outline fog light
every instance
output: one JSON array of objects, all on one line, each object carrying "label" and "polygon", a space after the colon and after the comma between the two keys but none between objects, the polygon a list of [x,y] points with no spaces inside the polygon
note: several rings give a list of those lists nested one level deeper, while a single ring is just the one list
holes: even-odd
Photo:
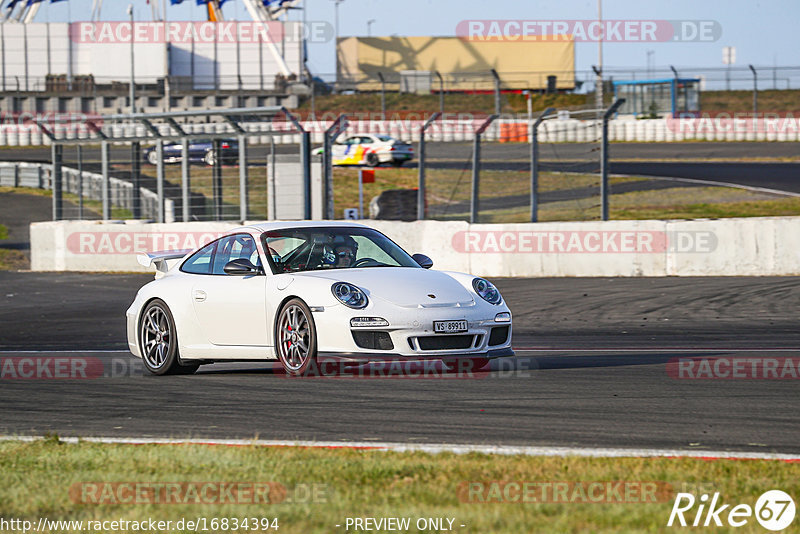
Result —
[{"label": "fog light", "polygon": [[355,317],[350,320],[351,327],[382,327],[389,326],[389,322],[383,318],[377,317]]},{"label": "fog light", "polygon": [[502,323],[509,322],[511,321],[511,314],[508,312],[504,312],[496,314],[494,321]]}]

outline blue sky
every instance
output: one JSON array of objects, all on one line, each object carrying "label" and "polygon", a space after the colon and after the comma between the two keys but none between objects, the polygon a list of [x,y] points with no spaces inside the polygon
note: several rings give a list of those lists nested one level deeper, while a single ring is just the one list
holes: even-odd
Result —
[{"label": "blue sky", "polygon": [[[648,50],[652,50],[655,65],[664,68],[671,64],[679,67],[722,67],[722,47],[728,45],[737,47],[736,66],[745,66],[749,63],[765,67],[774,65],[799,65],[800,35],[796,27],[800,17],[800,0],[603,0],[603,18],[610,19],[715,20],[723,27],[720,41],[709,43],[609,43],[604,46],[604,65],[611,67],[646,68]],[[473,0],[345,0],[340,6],[340,35],[367,35],[367,21],[373,18],[372,35],[454,35],[458,21],[474,19],[525,19],[550,20],[595,19],[597,10],[597,0],[561,0],[557,1],[517,0],[495,0],[488,2]],[[89,20],[92,0],[70,0],[44,6],[37,17],[36,22]],[[104,20],[127,20],[126,7],[133,2],[137,20],[150,20],[150,9],[145,0],[104,0],[103,15]],[[335,70],[333,47],[324,43],[309,46],[309,66],[314,73],[330,73]],[[173,20],[205,20],[205,11],[191,0],[186,0],[183,5],[168,7],[168,19]],[[307,19],[334,22],[334,0],[307,0]],[[577,43],[576,48],[576,68],[587,71],[596,62],[597,46],[593,43]],[[241,0],[229,0],[224,7],[226,19],[250,20]]]}]

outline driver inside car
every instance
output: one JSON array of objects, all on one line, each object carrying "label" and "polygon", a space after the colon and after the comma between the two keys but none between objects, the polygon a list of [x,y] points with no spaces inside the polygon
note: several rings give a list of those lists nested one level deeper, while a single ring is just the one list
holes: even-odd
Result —
[{"label": "driver inside car", "polygon": [[336,236],[333,243],[336,260],[335,266],[339,268],[347,268],[352,266],[356,259],[357,248],[358,248],[357,244],[353,238],[349,236]]},{"label": "driver inside car", "polygon": [[344,235],[336,235],[330,243],[325,246],[325,251],[323,255],[323,263],[333,268],[345,268],[352,267],[356,259],[358,245],[352,237]]}]

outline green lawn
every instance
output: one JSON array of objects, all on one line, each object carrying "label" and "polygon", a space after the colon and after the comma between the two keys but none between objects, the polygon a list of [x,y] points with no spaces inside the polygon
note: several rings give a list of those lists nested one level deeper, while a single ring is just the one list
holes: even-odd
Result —
[{"label": "green lawn", "polygon": [[[600,459],[596,458],[406,453],[329,449],[209,446],[199,445],[141,445],[65,444],[54,438],[30,443],[0,442],[0,516],[5,518],[99,520],[117,519],[138,520],[150,517],[158,519],[244,517],[277,518],[282,533],[343,532],[347,517],[439,517],[455,519],[455,531],[489,533],[551,532],[672,532],[666,526],[676,492],[719,492],[725,502],[754,504],[760,493],[777,487],[795,496],[800,494],[800,464],[775,461],[749,461],[658,458]],[[114,491],[103,501],[99,488],[122,482],[146,484],[201,482],[254,483],[271,486],[273,499],[259,504],[195,504],[196,500],[175,504],[123,503]],[[541,496],[525,501],[492,493],[492,481],[539,483],[570,483],[572,488],[594,482],[655,483],[659,491],[642,493],[625,503],[609,502],[592,503],[571,490],[566,501],[540,503]],[[759,525],[750,525],[735,532],[761,532]]]},{"label": "green lawn", "polygon": [[[610,181],[612,194],[610,198],[610,219],[656,219],[742,217],[800,215],[800,198],[761,193],[738,188],[720,187],[686,187],[678,182],[674,188],[640,191],[614,194],[614,186],[624,183],[648,181],[643,177],[625,177],[611,176]],[[599,175],[592,174],[543,172],[540,176],[539,192],[543,193],[576,189],[593,188],[592,196],[563,201],[542,203],[539,207],[539,221],[596,220],[600,218]],[[427,172],[428,208],[431,218],[446,220],[467,220],[469,216],[470,172],[453,169],[435,169]],[[529,194],[529,178],[527,172],[509,171],[482,171],[481,176],[481,201],[507,196],[525,196]],[[365,208],[370,199],[387,189],[411,189],[417,186],[417,173],[415,169],[380,168],[376,173],[376,182],[364,186]],[[356,207],[358,202],[357,183],[358,170],[354,168],[336,168],[334,174],[335,214],[340,219],[344,208]],[[480,210],[480,221],[486,223],[529,222],[530,209],[527,203],[523,206]]]},{"label": "green lawn", "polygon": [[[674,188],[618,193],[614,194],[614,186],[625,183],[648,181],[645,177],[611,176],[610,219],[654,219],[792,216],[800,215],[800,198],[770,194],[730,187],[686,187],[678,182]],[[591,196],[563,201],[542,203],[539,207],[539,221],[598,220],[600,213],[599,176],[595,174],[542,172],[540,176],[539,191],[545,193],[578,189],[591,192]],[[429,218],[445,220],[468,220],[471,173],[466,169],[430,169],[427,173],[427,201]],[[486,170],[481,173],[481,201],[511,196],[525,199],[529,193],[529,176],[527,172]],[[409,168],[382,167],[376,170],[376,181],[364,185],[365,211],[372,198],[389,189],[415,189],[418,183],[418,170]],[[342,218],[344,209],[358,207],[358,167],[334,167],[334,206],[336,218]],[[267,218],[268,194],[264,166],[252,166],[249,173],[249,201],[248,218],[258,220]],[[235,220],[239,214],[239,176],[237,167],[224,167],[223,172],[223,212],[226,219]],[[484,202],[479,221],[486,223],[525,222],[529,220],[529,205],[487,209]],[[213,195],[211,169],[197,167],[192,169],[192,191],[205,195],[208,200],[206,218],[212,218],[210,199]],[[180,168],[167,167],[166,179],[175,188],[180,182]],[[98,201],[84,200],[84,207],[98,216],[102,208]],[[112,218],[131,219],[130,211],[113,207]],[[50,196],[49,191],[17,187],[17,192]],[[64,194],[65,201],[77,202],[77,196]],[[0,187],[0,192],[14,189]]]},{"label": "green lawn", "polygon": [[[22,252],[17,250],[2,248],[2,243],[0,243],[0,270],[15,270],[29,268],[28,260]],[[0,224],[0,241],[7,239],[9,235],[7,226]]]}]

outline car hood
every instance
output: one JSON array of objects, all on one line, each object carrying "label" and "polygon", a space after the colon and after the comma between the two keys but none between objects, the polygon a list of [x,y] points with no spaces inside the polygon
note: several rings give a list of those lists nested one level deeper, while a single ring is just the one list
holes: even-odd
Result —
[{"label": "car hood", "polygon": [[308,273],[303,274],[329,279],[333,282],[338,281],[351,283],[365,290],[370,298],[382,299],[400,307],[409,308],[455,307],[470,306],[475,304],[471,294],[464,286],[450,276],[442,272],[410,267],[372,267],[368,268],[342,269],[332,271]]}]

